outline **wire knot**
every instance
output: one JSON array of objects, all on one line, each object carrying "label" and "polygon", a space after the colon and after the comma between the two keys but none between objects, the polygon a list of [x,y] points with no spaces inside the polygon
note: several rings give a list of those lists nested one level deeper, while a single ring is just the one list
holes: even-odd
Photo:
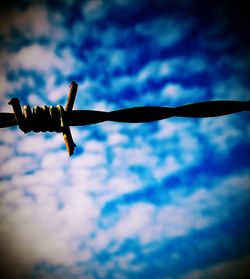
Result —
[{"label": "wire knot", "polygon": [[31,132],[32,131],[36,133],[39,132],[55,132],[59,133],[62,132],[63,134],[66,147],[70,156],[73,154],[75,146],[76,146],[73,140],[68,123],[67,122],[66,112],[72,110],[77,90],[78,85],[73,81],[70,85],[70,89],[66,106],[66,111],[61,105],[53,106],[35,106],[32,110],[29,105],[25,105],[21,108],[20,102],[18,98],[12,98],[9,103],[13,108],[16,120],[20,129],[25,133]]},{"label": "wire knot", "polygon": [[54,106],[35,106],[32,110],[29,105],[25,105],[21,108],[20,102],[17,98],[13,98],[9,103],[13,108],[19,127],[25,134],[32,131],[36,133],[39,132],[55,132],[59,133],[63,131],[67,125],[65,116],[65,112],[64,108],[60,105]]}]

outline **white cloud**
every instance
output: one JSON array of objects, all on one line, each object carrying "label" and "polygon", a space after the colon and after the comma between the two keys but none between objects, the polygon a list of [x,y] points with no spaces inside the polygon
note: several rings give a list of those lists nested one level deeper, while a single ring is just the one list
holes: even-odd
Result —
[{"label": "white cloud", "polygon": [[85,17],[86,21],[94,21],[99,19],[105,16],[107,12],[108,8],[108,5],[101,0],[90,0],[86,2],[82,9],[82,12]]},{"label": "white cloud", "polygon": [[[3,102],[3,104],[7,104],[6,99],[6,92],[8,92],[11,88],[11,84],[7,79],[5,75],[4,71],[1,71],[0,69],[0,82],[1,86],[0,97],[0,102]],[[1,55],[2,56],[0,52],[0,59],[2,58]],[[2,66],[2,64],[0,61],[0,65]]]},{"label": "white cloud", "polygon": [[48,100],[54,104],[58,104],[58,101],[61,99],[65,99],[65,101],[68,94],[68,86],[65,84],[60,85],[62,86],[54,86],[50,88],[47,87],[49,86],[45,86],[49,89],[47,92],[47,96]]},{"label": "white cloud", "polygon": [[49,73],[54,69],[58,69],[62,72],[66,74],[70,73],[73,69],[74,59],[68,51],[62,53],[61,57],[57,56],[54,51],[51,47],[43,46],[38,44],[34,44],[30,46],[24,47],[18,52],[11,55],[11,58],[9,58],[9,63],[12,69],[23,68],[23,69],[41,71]]},{"label": "white cloud", "polygon": [[58,43],[66,38],[66,32],[63,28],[62,24],[64,19],[62,15],[55,10],[53,13],[49,13],[48,9],[43,4],[35,3],[30,3],[25,9],[19,10],[16,8],[9,9],[1,14],[0,23],[0,32],[8,43],[12,43],[17,38],[12,38],[11,33],[13,29],[17,30],[26,38],[30,40],[45,38],[54,43]]},{"label": "white cloud", "polygon": [[96,139],[90,139],[92,140],[88,140],[85,144],[84,142],[84,148],[87,149],[85,150],[89,152],[93,152],[104,153],[105,151],[105,149],[106,147],[104,142],[95,140]]},{"label": "white cloud", "polygon": [[106,158],[105,154],[96,153],[86,152],[76,157],[72,157],[71,162],[72,167],[78,168],[83,167],[91,168],[95,167],[102,166],[106,163]]},{"label": "white cloud", "polygon": [[166,85],[163,89],[163,94],[166,95],[171,98],[175,98],[179,95],[181,94],[181,86],[178,84],[170,84]]},{"label": "white cloud", "polygon": [[114,134],[110,134],[108,137],[108,144],[111,145],[120,145],[126,143],[128,143],[128,136],[120,134],[121,133],[112,133]]},{"label": "white cloud", "polygon": [[58,57],[56,57],[53,51],[47,47],[43,47],[37,44],[35,44],[30,46],[22,48],[19,52],[13,55],[12,56],[11,62],[12,68],[18,68],[20,67],[25,69],[40,70],[44,71],[57,67],[55,66],[61,63]]},{"label": "white cloud", "polygon": [[114,69],[118,68],[123,69],[126,64],[127,56],[125,51],[121,49],[113,49],[110,54],[109,56],[110,62],[110,66]]},{"label": "white cloud", "polygon": [[47,187],[50,187],[52,191],[56,191],[59,187],[64,187],[61,185],[65,185],[65,184],[67,180],[65,176],[65,172],[61,169],[60,168],[56,169],[53,169],[52,173],[51,170],[45,169],[41,169],[37,170],[32,174],[15,174],[11,179],[11,184],[14,187],[24,188],[22,187],[29,188],[33,192],[38,195],[42,193],[41,191],[48,191]]},{"label": "white cloud", "polygon": [[13,9],[7,11],[2,18],[0,26],[0,32],[6,36],[10,35],[11,28],[15,28],[17,29],[27,36],[34,38],[42,36],[48,36],[49,34],[50,26],[48,18],[48,14],[47,10],[43,5],[39,5],[35,4],[35,5],[28,6],[25,10],[20,11]]},{"label": "white cloud", "polygon": [[55,150],[59,148],[64,144],[63,137],[61,134],[56,134],[50,137],[51,138],[45,138],[44,134],[39,134],[29,133],[31,134],[24,135],[21,137],[16,147],[19,154],[24,154],[37,155],[39,156],[50,150]]},{"label": "white cloud", "polygon": [[169,61],[163,61],[155,60],[157,61],[152,61],[145,65],[142,69],[138,74],[137,78],[139,82],[142,82],[150,78],[157,78],[165,77],[169,76],[172,72],[171,62],[170,64]]},{"label": "white cloud", "polygon": [[[144,203],[140,203],[133,206],[126,206],[122,208],[120,212],[120,218],[116,225],[106,230],[99,231],[95,239],[92,241],[91,246],[97,250],[107,249],[108,245],[115,240],[115,248],[119,247],[127,238],[131,238],[138,237],[140,234],[142,238],[145,232],[145,231],[151,224],[151,219],[155,209],[151,204]],[[110,248],[113,250],[114,248]]]},{"label": "white cloud", "polygon": [[[177,75],[187,77],[199,73],[207,71],[208,63],[206,57],[198,55],[187,57],[180,57],[180,56],[167,59],[163,60],[157,60],[151,61],[144,66],[139,72],[137,76],[137,82],[144,82],[150,79],[161,79],[166,77],[179,76]],[[191,89],[199,89],[204,92],[204,88],[197,88]],[[169,84],[174,86],[179,84]]]},{"label": "white cloud", "polygon": [[[181,236],[188,234],[190,230],[197,229],[201,229],[210,225],[214,222],[214,218],[206,216],[202,216],[201,212],[202,208],[201,204],[197,205],[190,204],[189,200],[192,201],[192,196],[187,198],[182,197],[179,205],[169,205],[165,206],[159,210],[156,219],[156,223],[157,223],[156,227],[161,235],[169,238]],[[199,199],[202,199],[203,197],[202,193]],[[205,198],[207,199],[209,195],[205,193],[207,197]]]},{"label": "white cloud", "polygon": [[0,159],[0,163],[1,165],[4,161],[12,156],[14,152],[13,148],[6,145],[2,145],[2,147],[0,144],[0,153],[1,151]]},{"label": "white cloud", "polygon": [[[241,198],[242,195],[246,196],[245,202],[248,202],[250,187],[248,182],[249,180],[248,170],[244,173],[233,175],[228,179],[219,179],[205,182],[208,185],[202,185],[197,189],[189,193],[182,188],[170,190],[171,203],[160,207],[143,201],[132,205],[120,205],[118,209],[119,213],[117,218],[110,227],[104,230],[99,230],[97,235],[91,244],[98,251],[101,249],[113,251],[119,248],[126,239],[138,239],[142,245],[155,244],[164,240],[188,235],[193,230],[202,230],[223,220],[231,219],[230,211],[222,210],[229,205],[232,211],[238,210],[243,202]],[[214,186],[208,190],[206,186],[214,183]],[[228,200],[234,200],[234,204],[227,204]],[[105,218],[115,218],[110,215]],[[114,246],[108,246],[114,242]]]},{"label": "white cloud", "polygon": [[[178,138],[178,142],[180,150],[179,158],[181,162],[185,165],[190,165],[194,164],[198,165],[200,162],[201,157],[202,159],[202,144],[198,141],[196,135],[200,132],[195,130],[194,126],[193,134],[192,135],[191,131],[181,131],[179,134]],[[198,128],[198,124],[197,126],[196,130]]]},{"label": "white cloud", "polygon": [[[154,138],[156,142],[155,145],[155,154],[161,154],[161,156],[157,155],[158,159],[157,168],[153,170],[155,177],[161,178],[173,173],[190,167],[196,164],[199,164],[202,157],[202,151],[203,145],[197,140],[197,136],[200,132],[200,126],[198,125],[190,119],[181,119],[178,118],[174,119],[170,119],[166,121],[159,122],[158,126],[159,130],[155,133]],[[165,146],[162,150],[161,146]]]},{"label": "white cloud", "polygon": [[0,141],[5,144],[7,145],[11,145],[14,149],[15,142],[19,140],[21,136],[23,136],[21,132],[17,130],[11,130],[7,128],[3,128],[5,129],[1,129],[0,137]]},{"label": "white cloud", "polygon": [[[128,167],[134,164],[152,164],[152,172],[155,167],[155,158],[151,158],[151,147],[146,143],[138,148],[131,148],[127,150],[120,147],[115,159],[119,166],[107,180],[107,168],[105,151],[108,143],[91,140],[86,142],[86,152],[80,156],[69,159],[65,153],[61,151],[53,155],[46,152],[41,155],[37,154],[43,168],[36,170],[33,174],[27,175],[20,171],[27,162],[24,156],[8,163],[6,169],[18,165],[12,173],[11,185],[20,190],[6,191],[1,203],[1,211],[5,216],[0,238],[5,239],[7,234],[10,244],[9,256],[13,259],[14,255],[29,254],[22,260],[25,264],[30,265],[41,259],[49,261],[53,264],[72,264],[78,260],[87,261],[94,257],[94,253],[103,249],[111,253],[117,250],[125,240],[133,238],[139,240],[142,246],[156,243],[179,236],[186,236],[190,231],[203,229],[223,219],[228,218],[227,214],[221,208],[225,206],[225,201],[234,195],[235,207],[240,206],[242,195],[248,196],[249,186],[246,182],[250,180],[247,175],[241,174],[226,181],[216,181],[215,186],[208,191],[205,187],[188,194],[177,190],[172,190],[170,203],[162,207],[143,202],[128,206],[120,206],[116,222],[105,230],[96,227],[100,216],[101,209],[107,201],[111,201],[126,193],[131,193],[143,187],[143,178],[129,172]],[[159,140],[173,133],[180,134],[181,145],[196,146],[191,137],[193,126],[192,122],[181,122],[177,121],[158,123],[161,128],[158,134]],[[28,145],[30,154],[38,148],[32,145],[31,137],[35,143],[37,137],[40,143],[46,146],[49,142],[40,135],[33,135],[24,139],[18,150],[25,150]],[[166,156],[165,169],[163,164],[165,175],[172,172],[179,163],[179,158],[174,156]],[[116,265],[123,269],[132,261],[134,254],[117,260]],[[18,213],[13,215],[9,218],[12,209],[7,205],[11,202],[19,208]],[[114,124],[106,127],[116,134],[122,126]],[[36,202],[22,193],[26,188],[36,197]],[[88,241],[86,248],[81,251],[77,250],[82,240]],[[90,240],[88,235],[97,233],[96,238]],[[58,211],[57,204],[62,203],[62,208]],[[96,198],[90,197],[91,192],[96,194]],[[51,145],[57,147],[57,142]],[[142,142],[135,138],[135,142]],[[105,218],[112,218],[112,216],[105,216]],[[140,267],[131,265],[135,269]],[[14,232],[8,234],[9,230]],[[117,156],[120,151],[121,156]]]},{"label": "white cloud", "polygon": [[116,173],[116,177],[111,177],[111,179],[107,182],[105,191],[102,197],[101,198],[102,203],[104,203],[108,201],[111,201],[125,194],[136,191],[142,187],[142,182],[138,178],[137,176],[133,174],[129,174],[126,176],[123,174],[118,170]]},{"label": "white cloud", "polygon": [[140,233],[145,230],[151,225],[151,221],[155,210],[155,206],[145,203],[139,203],[131,207],[127,207],[127,209],[125,209],[126,213],[117,225],[115,226],[113,231],[114,235],[121,239],[128,238],[132,236],[139,236]]},{"label": "white cloud", "polygon": [[176,17],[175,18],[165,17],[159,17],[153,20],[138,24],[135,29],[138,33],[149,37],[155,43],[160,47],[171,47],[182,40],[194,24],[193,20],[189,19],[183,18],[181,20]]},{"label": "white cloud", "polygon": [[155,133],[154,137],[157,139],[164,140],[174,136],[182,131],[190,131],[191,128],[192,130],[192,123],[190,123],[190,120],[185,121],[181,121],[178,119],[169,119],[166,121],[160,121],[158,124],[159,130]]},{"label": "white cloud", "polygon": [[194,100],[194,99],[198,99],[202,100],[204,97],[206,92],[204,88],[200,87],[194,87],[186,88],[181,85],[177,83],[169,83],[171,84],[167,84],[162,90],[162,98],[166,99],[183,100],[186,102],[191,99]]},{"label": "white cloud", "polygon": [[33,157],[23,156],[14,156],[3,163],[0,167],[0,174],[3,176],[11,176],[17,174],[21,174],[27,172],[32,171],[37,168],[37,164],[34,158]]},{"label": "white cloud", "polygon": [[103,111],[112,111],[114,109],[114,105],[111,104],[105,101],[94,101],[92,104],[91,108],[92,110]]},{"label": "white cloud", "polygon": [[118,92],[124,90],[126,87],[133,86],[135,80],[133,76],[123,75],[124,76],[119,76],[112,79],[111,82],[111,88],[112,92]]},{"label": "white cloud", "polygon": [[233,76],[232,76],[227,79],[216,81],[213,87],[213,93],[215,98],[221,99],[247,101],[250,99],[249,88],[240,81],[237,77]]},{"label": "white cloud", "polygon": [[209,118],[201,120],[201,131],[203,135],[207,142],[211,144],[215,150],[221,154],[226,153],[235,145],[244,140],[244,132],[241,128],[239,124],[234,115],[232,116],[225,116],[218,118]]},{"label": "white cloud", "polygon": [[72,187],[64,188],[64,189],[60,194],[60,198],[61,198],[65,206],[62,210],[61,214],[60,214],[67,224],[66,230],[70,230],[71,232],[75,231],[75,234],[83,237],[86,236],[93,231],[94,227],[93,228],[94,222],[99,215],[100,209],[99,211],[98,203],[94,201],[94,199],[89,196],[82,193],[79,188]]},{"label": "white cloud", "polygon": [[[19,181],[18,189],[12,188],[5,192],[4,198],[1,203],[1,214],[3,218],[0,233],[1,239],[5,239],[4,250],[7,246],[6,257],[10,262],[15,263],[15,259],[20,258],[20,264],[29,267],[39,261],[47,261],[51,264],[58,264],[71,265],[80,260],[87,261],[93,256],[87,248],[80,252],[78,248],[81,241],[86,238],[89,234],[95,230],[95,223],[99,215],[99,210],[98,205],[91,197],[84,194],[79,187],[65,187],[63,182],[60,186],[60,181],[47,186],[43,179],[49,180],[51,178],[56,180],[57,175],[57,171],[46,171],[35,179],[34,175],[29,182],[23,177],[15,175],[17,183]],[[33,183],[29,186],[29,190],[36,198],[35,202],[24,195],[24,190],[28,184]],[[62,203],[63,207],[59,210],[56,208],[59,201]],[[12,214],[12,207],[19,209]],[[13,185],[16,182],[12,181]]]},{"label": "white cloud", "polygon": [[28,97],[28,102],[31,107],[36,106],[36,105],[40,106],[44,105],[44,100],[39,96],[35,93],[33,93],[31,92]]},{"label": "white cloud", "polygon": [[41,162],[41,167],[45,169],[49,169],[50,171],[54,169],[60,169],[68,166],[70,158],[65,150],[61,150],[63,151],[54,152],[49,154],[44,155]]},{"label": "white cloud", "polygon": [[159,166],[154,169],[156,170],[153,171],[155,179],[161,179],[170,175],[178,171],[183,167],[179,161],[177,161],[177,158],[173,156],[170,155],[165,158],[160,160]]}]

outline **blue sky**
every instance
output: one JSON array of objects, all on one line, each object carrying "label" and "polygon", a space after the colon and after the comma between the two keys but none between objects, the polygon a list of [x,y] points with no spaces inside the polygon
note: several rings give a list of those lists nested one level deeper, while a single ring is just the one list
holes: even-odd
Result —
[{"label": "blue sky", "polygon": [[[0,256],[0,273],[10,278],[100,278],[240,278],[249,273],[250,251],[249,231],[250,201],[250,136],[249,111],[237,114],[208,119],[175,118],[144,124],[132,124],[108,122],[84,127],[72,127],[73,138],[77,145],[75,155],[69,158],[65,149],[62,134],[30,133],[25,135],[16,127],[0,129]],[[216,5],[201,1],[162,1],[100,0],[80,1],[68,0],[64,1],[20,1],[15,5],[2,5],[0,15],[0,112],[13,112],[7,102],[13,97],[19,97],[22,103],[33,106],[65,104],[70,82],[74,79],[79,85],[74,109],[91,109],[108,111],[135,106],[175,106],[207,100],[250,100],[249,68],[250,62],[248,12],[241,2],[217,1]]]}]

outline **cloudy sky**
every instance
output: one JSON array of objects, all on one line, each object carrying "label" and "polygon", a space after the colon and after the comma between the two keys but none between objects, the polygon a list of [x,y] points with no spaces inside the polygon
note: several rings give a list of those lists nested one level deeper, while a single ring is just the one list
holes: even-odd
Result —
[{"label": "cloudy sky", "polygon": [[[75,153],[70,159],[65,148],[62,135],[50,133],[30,133],[25,135],[16,127],[0,129],[0,273],[10,278],[112,278],[116,279],[137,278],[239,278],[249,272],[250,256],[249,224],[250,208],[250,112],[242,112],[237,114],[208,119],[175,118],[144,124],[130,124],[109,122],[83,127],[72,127],[73,138],[77,145]],[[70,83],[73,79],[79,84],[75,108],[106,111],[135,106],[175,106],[207,100],[250,100],[250,64],[249,13],[240,1],[216,1],[216,5],[202,1],[91,0],[87,1],[28,1],[18,1],[16,5],[0,5],[0,112],[13,112],[7,101],[17,96],[22,103],[33,106],[65,104]]]}]

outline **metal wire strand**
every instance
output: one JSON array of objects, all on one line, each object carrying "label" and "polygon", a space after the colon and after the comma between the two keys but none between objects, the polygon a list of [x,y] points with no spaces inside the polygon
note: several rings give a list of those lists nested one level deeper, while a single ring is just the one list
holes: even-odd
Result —
[{"label": "metal wire strand", "polygon": [[65,112],[64,108],[60,105],[54,106],[35,106],[32,110],[29,105],[24,105],[22,108],[19,101],[17,98],[13,98],[9,103],[13,108],[15,115],[16,119],[20,129],[25,133],[32,131],[36,133],[49,131],[50,132],[58,132],[56,133],[64,132],[67,126],[65,116]]}]

